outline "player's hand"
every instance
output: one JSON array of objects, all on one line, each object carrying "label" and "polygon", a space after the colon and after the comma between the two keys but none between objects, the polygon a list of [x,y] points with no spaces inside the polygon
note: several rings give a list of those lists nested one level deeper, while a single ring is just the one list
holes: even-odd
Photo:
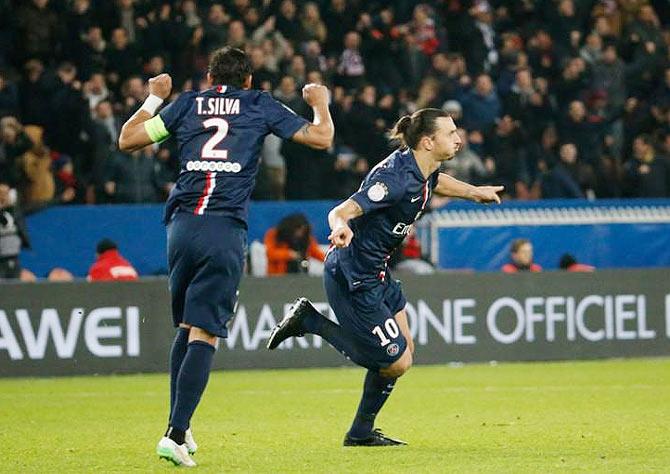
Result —
[{"label": "player's hand", "polygon": [[344,226],[334,229],[328,237],[332,244],[339,248],[346,247],[350,244],[353,237],[353,232],[349,226],[345,225]]},{"label": "player's hand", "polygon": [[150,94],[156,95],[157,96],[164,100],[168,98],[171,92],[172,86],[172,80],[170,74],[164,73],[149,79],[148,84]]},{"label": "player's hand", "polygon": [[473,189],[470,196],[473,201],[480,203],[495,203],[500,204],[501,202],[500,196],[497,194],[504,190],[504,186],[478,186]]},{"label": "player's hand", "polygon": [[304,99],[310,107],[314,107],[318,105],[327,105],[329,101],[329,93],[327,87],[320,85],[311,83],[305,85],[302,90],[302,94]]}]

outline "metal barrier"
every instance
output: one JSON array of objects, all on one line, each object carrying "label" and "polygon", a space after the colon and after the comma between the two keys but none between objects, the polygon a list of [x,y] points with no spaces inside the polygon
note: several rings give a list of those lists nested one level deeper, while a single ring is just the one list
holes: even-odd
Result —
[{"label": "metal barrier", "polygon": [[499,206],[485,206],[462,203],[451,205],[426,217],[419,225],[418,231],[422,246],[437,267],[447,269],[466,269],[478,271],[496,271],[509,260],[510,243],[517,238],[527,238],[533,242],[536,262],[548,270],[557,268],[560,257],[565,253],[573,254],[578,260],[600,268],[642,268],[670,266],[670,199],[648,199],[644,200],[607,200],[591,202],[577,200],[514,202]]}]

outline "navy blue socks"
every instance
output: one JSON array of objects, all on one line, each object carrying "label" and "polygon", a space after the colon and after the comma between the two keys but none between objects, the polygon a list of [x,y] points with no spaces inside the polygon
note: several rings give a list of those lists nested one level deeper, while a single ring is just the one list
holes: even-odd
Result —
[{"label": "navy blue socks", "polygon": [[375,368],[371,362],[361,354],[351,336],[340,326],[319,313],[315,311],[303,320],[303,327],[307,333],[315,334],[320,336],[346,357],[355,363],[363,367],[370,369]]},{"label": "navy blue socks", "polygon": [[215,347],[203,341],[195,340],[188,344],[188,348],[177,377],[176,386],[176,396],[170,420],[170,426],[180,439],[180,434],[188,429],[191,418],[199,402],[207,384],[215,351]]},{"label": "navy blue socks", "polygon": [[369,437],[373,430],[375,418],[390,395],[396,382],[397,378],[387,378],[372,370],[368,370],[365,379],[363,393],[355,418],[349,432],[349,436],[353,438],[362,439]]},{"label": "navy blue socks", "polygon": [[168,420],[171,418],[174,407],[174,404],[176,396],[176,387],[178,374],[187,351],[189,333],[191,329],[179,327],[177,330],[170,353],[169,365],[170,369],[170,413]]}]

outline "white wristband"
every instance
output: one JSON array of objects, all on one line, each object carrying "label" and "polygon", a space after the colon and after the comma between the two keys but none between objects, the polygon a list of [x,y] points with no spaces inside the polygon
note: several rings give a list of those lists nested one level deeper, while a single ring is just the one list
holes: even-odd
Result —
[{"label": "white wristband", "polygon": [[154,116],[157,110],[162,104],[164,100],[157,96],[152,94],[150,94],[144,102],[142,106],[141,105],[141,110],[143,110]]}]

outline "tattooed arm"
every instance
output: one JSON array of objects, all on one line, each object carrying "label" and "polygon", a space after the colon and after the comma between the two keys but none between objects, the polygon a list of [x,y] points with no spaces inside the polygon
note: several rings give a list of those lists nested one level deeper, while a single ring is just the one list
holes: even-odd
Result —
[{"label": "tattooed arm", "polygon": [[327,87],[313,84],[308,84],[303,89],[303,97],[308,104],[312,107],[314,114],[314,119],[312,123],[304,126],[291,137],[293,141],[318,149],[325,149],[330,147],[332,143],[334,134],[334,127],[328,107],[329,98]]}]

